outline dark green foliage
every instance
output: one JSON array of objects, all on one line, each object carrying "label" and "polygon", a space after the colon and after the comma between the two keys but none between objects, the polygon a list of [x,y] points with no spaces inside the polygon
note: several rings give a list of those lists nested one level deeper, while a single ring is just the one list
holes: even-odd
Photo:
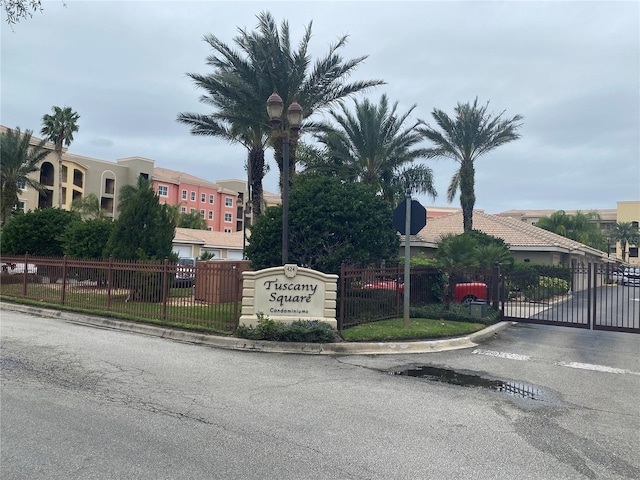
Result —
[{"label": "dark green foliage", "polygon": [[604,236],[600,230],[599,224],[601,219],[599,213],[595,211],[585,213],[578,211],[574,214],[567,214],[564,210],[559,210],[547,217],[540,218],[536,224],[537,227],[544,229],[600,250],[604,250],[606,246],[606,241]]},{"label": "dark green foliage", "polygon": [[115,226],[114,222],[109,219],[92,219],[71,224],[62,237],[64,254],[72,258],[93,259],[101,259],[105,250],[108,241]]},{"label": "dark green foliage", "polygon": [[175,224],[166,205],[160,204],[158,198],[152,189],[149,181],[140,176],[137,188],[127,193],[127,200],[118,205],[121,212],[119,217],[116,221],[103,254],[105,258],[111,256],[116,259],[129,260],[162,260],[166,257],[176,261],[176,255],[172,253],[172,242],[175,235]]},{"label": "dark green foliage", "polygon": [[3,227],[1,239],[1,252],[5,255],[21,255],[27,253],[31,255],[60,257],[64,255],[63,236],[67,228],[73,224],[81,222],[81,218],[78,213],[52,208],[47,208],[16,215]]},{"label": "dark green foliage", "polygon": [[[392,213],[390,205],[379,197],[366,185],[351,183],[347,184],[336,178],[310,174],[297,177],[290,194],[289,229],[289,262],[328,273],[339,273],[341,262],[354,265],[368,265],[398,256],[399,240],[392,226]],[[251,230],[250,244],[246,250],[248,258],[252,261],[253,268],[259,269],[280,265],[281,257],[282,207],[269,208]]]},{"label": "dark green foliage", "polygon": [[331,174],[336,171],[338,177],[351,182],[359,182],[369,184],[386,200],[395,206],[404,199],[406,189],[410,188],[414,193],[427,193],[435,198],[436,192],[433,183],[432,171],[424,165],[413,165],[414,161],[426,156],[426,149],[418,147],[423,138],[418,129],[421,121],[409,122],[409,117],[417,105],[413,105],[404,115],[397,112],[398,101],[390,105],[387,96],[383,94],[377,106],[366,99],[362,101],[355,100],[355,115],[342,103],[340,112],[333,110],[329,111],[334,123],[322,122],[313,126],[319,131],[315,136],[325,147],[318,160],[306,163],[308,169]]},{"label": "dark green foliage", "polygon": [[299,320],[288,324],[274,321],[267,317],[260,317],[256,327],[248,327],[244,325],[239,325],[236,331],[238,337],[256,340],[265,340],[289,342],[324,343],[332,341],[334,334],[333,329],[327,324],[316,320],[306,321]]},{"label": "dark green foliage", "polygon": [[[537,299],[548,298],[554,295],[564,294],[565,286],[567,291],[572,288],[572,281],[573,277],[571,268],[563,265],[545,265],[525,263],[517,263],[510,268],[506,276],[506,282],[504,287],[506,296],[513,299],[520,298]],[[549,292],[542,292],[543,288]],[[547,279],[557,279],[552,281]],[[554,288],[549,288],[550,284]]]}]

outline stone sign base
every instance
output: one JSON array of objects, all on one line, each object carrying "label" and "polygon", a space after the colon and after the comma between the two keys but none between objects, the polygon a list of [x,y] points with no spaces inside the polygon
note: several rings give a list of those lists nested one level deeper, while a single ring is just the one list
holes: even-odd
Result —
[{"label": "stone sign base", "polygon": [[317,320],[329,324],[333,329],[337,328],[336,313],[337,283],[338,276],[300,267],[294,264],[288,264],[283,266],[270,268],[258,271],[243,271],[243,291],[242,310],[239,324],[254,328],[258,323],[258,313],[278,322],[291,323],[300,320],[304,321]]}]

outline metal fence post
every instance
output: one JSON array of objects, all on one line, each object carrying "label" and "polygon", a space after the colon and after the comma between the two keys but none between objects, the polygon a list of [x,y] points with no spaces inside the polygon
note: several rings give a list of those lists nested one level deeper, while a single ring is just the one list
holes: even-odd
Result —
[{"label": "metal fence post", "polygon": [[165,320],[167,313],[167,303],[168,297],[167,293],[168,287],[168,278],[167,274],[168,264],[168,257],[165,257],[163,262],[162,283],[162,319]]},{"label": "metal fence post", "polygon": [[340,332],[342,330],[344,321],[344,304],[345,282],[345,272],[346,266],[344,262],[342,262],[340,272],[340,285],[338,294],[340,295],[340,312],[338,316],[338,321],[337,328]]},{"label": "metal fence post", "polygon": [[26,297],[27,293],[27,288],[28,260],[28,252],[25,253],[24,262],[23,283],[23,296]]},{"label": "metal fence post", "polygon": [[107,310],[110,310],[111,304],[111,291],[113,279],[113,258],[111,255],[108,260],[107,284]]},{"label": "metal fence post", "polygon": [[494,262],[492,274],[492,306],[495,311],[499,310],[500,282],[501,278],[500,277],[500,266],[499,262]]},{"label": "metal fence post", "polygon": [[65,303],[66,292],[67,276],[67,257],[65,254],[63,257],[63,272],[62,285],[61,300],[61,304],[64,305]]}]

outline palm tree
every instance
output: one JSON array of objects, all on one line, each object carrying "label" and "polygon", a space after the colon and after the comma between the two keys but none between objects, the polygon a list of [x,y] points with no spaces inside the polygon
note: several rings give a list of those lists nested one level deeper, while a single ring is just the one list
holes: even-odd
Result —
[{"label": "palm tree", "polygon": [[459,163],[460,167],[451,180],[447,194],[448,202],[452,202],[458,190],[460,191],[460,202],[463,213],[464,232],[472,230],[473,210],[475,203],[475,170],[474,163],[477,158],[500,146],[520,138],[517,131],[521,125],[522,116],[516,115],[509,119],[502,119],[504,111],[496,116],[487,112],[488,104],[479,107],[477,97],[473,103],[457,104],[455,110],[455,118],[450,118],[443,110],[433,109],[432,115],[440,131],[427,125],[421,130],[425,136],[435,144],[435,148],[429,149],[429,158],[445,157],[453,159]]},{"label": "palm tree", "polygon": [[29,174],[39,170],[39,164],[50,152],[44,148],[45,140],[42,140],[34,146],[30,146],[33,131],[27,130],[22,135],[19,127],[14,130],[8,129],[0,135],[0,224],[4,225],[11,215],[13,208],[17,205],[19,183],[43,192],[44,187],[37,181],[29,177]]},{"label": "palm tree", "polygon": [[623,262],[628,260],[627,253],[627,245],[636,245],[640,244],[640,234],[637,226],[631,222],[617,222],[614,227],[611,233],[611,239],[616,242],[620,242],[622,249],[622,260]]},{"label": "palm tree", "polygon": [[416,106],[415,104],[404,114],[397,113],[398,102],[390,106],[386,95],[383,94],[378,105],[374,105],[367,99],[361,102],[355,101],[355,114],[349,112],[345,105],[341,105],[341,113],[331,110],[330,114],[338,126],[337,128],[328,123],[320,123],[315,125],[317,140],[326,147],[326,157],[329,161],[327,165],[316,164],[310,168],[320,171],[324,169],[339,169],[341,177],[349,181],[357,181],[372,185],[379,191],[383,198],[394,206],[404,197],[406,188],[418,193],[427,193],[435,198],[436,194],[431,170],[425,166],[406,167],[417,159],[427,155],[427,149],[414,147],[424,139],[418,129],[419,121],[408,126],[404,126]]},{"label": "palm tree", "polygon": [[449,276],[447,300],[448,307],[453,300],[455,285],[463,279],[465,275],[479,267],[479,261],[477,252],[478,248],[478,242],[472,237],[468,235],[460,235],[446,234],[441,237],[438,243],[437,250],[434,257],[438,266],[442,268]]},{"label": "palm tree", "polygon": [[[208,75],[188,74],[207,94],[200,98],[203,103],[214,107],[215,113],[208,115],[185,113],[179,114],[178,121],[191,125],[193,134],[210,135],[244,145],[248,150],[249,154],[247,167],[254,218],[262,211],[262,180],[265,174],[264,151],[270,139],[271,129],[265,109],[266,100],[276,90],[285,101],[284,113],[295,99],[302,105],[306,118],[318,111],[335,105],[342,99],[384,82],[377,80],[345,83],[344,79],[367,57],[344,61],[337,51],[346,44],[346,36],[341,37],[330,47],[328,55],[318,60],[310,71],[311,60],[308,54],[308,47],[311,36],[311,22],[307,27],[296,51],[292,51],[288,23],[283,21],[279,30],[271,14],[262,11],[257,17],[259,22],[254,33],[239,28],[239,35],[233,40],[239,50],[232,49],[212,34],[204,37],[214,53],[208,57],[208,64],[214,68],[214,73]],[[274,140],[276,158],[282,177],[282,138]],[[295,172],[295,146],[291,145],[290,168]],[[288,128],[287,119],[283,117],[283,128]]]},{"label": "palm tree", "polygon": [[574,214],[568,214],[563,210],[554,211],[549,217],[542,217],[536,222],[536,226],[538,227],[595,248],[599,249],[603,249],[606,243],[603,235],[600,230],[599,225],[601,218],[597,211],[593,211],[585,213],[578,211]]},{"label": "palm tree", "polygon": [[58,208],[62,208],[62,153],[63,145],[68,147],[73,140],[73,133],[79,130],[77,123],[79,117],[78,113],[74,112],[71,107],[64,107],[52,106],[53,115],[45,114],[42,119],[43,123],[43,127],[41,130],[41,134],[45,135],[47,139],[54,143],[54,150],[58,158],[58,177],[59,181],[58,202]]}]

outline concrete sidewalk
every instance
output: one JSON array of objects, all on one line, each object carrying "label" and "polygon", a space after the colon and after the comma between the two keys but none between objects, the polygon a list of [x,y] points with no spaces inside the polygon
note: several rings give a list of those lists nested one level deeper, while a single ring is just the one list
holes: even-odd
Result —
[{"label": "concrete sidewalk", "polygon": [[173,329],[145,324],[91,315],[9,303],[0,302],[0,310],[13,311],[44,317],[60,319],[72,323],[100,328],[114,329],[129,332],[159,337],[181,342],[235,350],[272,353],[328,355],[370,355],[420,353],[427,353],[475,347],[480,342],[495,335],[501,330],[511,325],[513,322],[503,322],[493,325],[473,334],[462,337],[438,340],[383,342],[344,342],[317,344],[313,343],[278,342],[250,340],[235,337],[200,333]]}]

